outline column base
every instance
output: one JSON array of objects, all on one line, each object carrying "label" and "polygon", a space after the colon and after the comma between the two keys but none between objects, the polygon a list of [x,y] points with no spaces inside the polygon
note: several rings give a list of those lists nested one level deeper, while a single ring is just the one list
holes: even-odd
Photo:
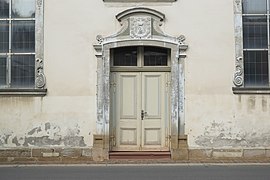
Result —
[{"label": "column base", "polygon": [[105,148],[105,137],[102,135],[94,135],[94,139],[92,151],[92,155],[93,161],[101,161],[108,160],[109,158],[109,149]]}]

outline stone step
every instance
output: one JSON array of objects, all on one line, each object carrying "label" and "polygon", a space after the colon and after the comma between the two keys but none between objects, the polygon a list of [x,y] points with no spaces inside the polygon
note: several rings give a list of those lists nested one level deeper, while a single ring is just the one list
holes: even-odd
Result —
[{"label": "stone step", "polygon": [[140,160],[147,159],[160,159],[167,160],[171,159],[171,155],[169,151],[119,151],[109,152],[109,158],[112,159],[142,159]]}]

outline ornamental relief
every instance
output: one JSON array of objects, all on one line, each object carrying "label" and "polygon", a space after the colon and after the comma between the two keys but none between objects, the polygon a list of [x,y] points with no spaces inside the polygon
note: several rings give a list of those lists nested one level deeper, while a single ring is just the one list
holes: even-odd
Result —
[{"label": "ornamental relief", "polygon": [[152,33],[151,30],[151,17],[130,17],[130,37],[134,39],[139,39],[143,38],[146,39],[151,38]]},{"label": "ornamental relief", "polygon": [[243,78],[243,59],[242,57],[238,57],[237,59],[236,57],[236,65],[234,77],[234,83],[236,87],[241,87],[243,84],[244,79]]}]

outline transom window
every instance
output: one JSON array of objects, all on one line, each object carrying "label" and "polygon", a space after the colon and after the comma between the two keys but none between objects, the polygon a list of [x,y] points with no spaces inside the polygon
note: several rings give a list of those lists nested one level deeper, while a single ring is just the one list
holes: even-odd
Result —
[{"label": "transom window", "polygon": [[35,0],[0,0],[0,88],[35,88]]},{"label": "transom window", "polygon": [[270,9],[270,0],[243,0],[242,8],[243,18],[243,40],[244,72],[244,82],[246,87],[262,87],[269,86],[269,44],[270,46],[269,39],[269,23],[270,13],[269,15]]},{"label": "transom window", "polygon": [[170,50],[165,48],[151,46],[147,46],[141,47],[129,46],[131,47],[123,47],[111,49],[112,60],[111,62],[112,70],[116,70],[112,68],[115,67],[123,67],[127,68],[132,71],[132,69],[135,70],[135,68],[144,69],[149,69],[152,67],[166,68],[170,66],[169,56],[170,54]]}]

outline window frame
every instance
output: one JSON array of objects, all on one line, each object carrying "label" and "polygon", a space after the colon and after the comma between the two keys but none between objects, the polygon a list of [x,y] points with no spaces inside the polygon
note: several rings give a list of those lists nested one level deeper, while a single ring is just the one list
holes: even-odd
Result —
[{"label": "window frame", "polygon": [[[262,16],[264,14],[243,14],[243,0],[234,0],[234,18],[235,24],[234,28],[235,32],[235,70],[233,80],[234,86],[232,89],[234,94],[270,94],[270,56],[269,39],[270,31],[269,26],[270,22],[269,20],[270,14],[269,9],[270,11],[270,0],[267,0],[267,12],[265,15],[267,16],[268,46],[267,45],[268,55],[268,86],[245,86],[244,61],[244,51],[255,50],[255,51],[260,49],[259,48],[249,49],[244,49],[243,40],[243,17],[247,16],[251,16],[255,15],[256,16],[260,15]],[[267,49],[262,49],[265,50]]]},{"label": "window frame", "polygon": [[[35,28],[34,26],[35,32],[35,45],[34,52],[24,53],[14,53],[9,50],[9,52],[7,53],[0,53],[1,58],[2,57],[7,57],[7,61],[8,65],[7,70],[7,76],[11,79],[11,55],[34,55],[35,64],[33,65],[35,66],[34,73],[35,71],[34,78],[34,86],[33,88],[29,88],[11,87],[10,84],[10,79],[7,83],[6,86],[1,86],[0,89],[0,95],[19,95],[42,96],[46,95],[47,91],[46,86],[46,80],[43,67],[44,61],[43,63],[44,55],[44,0],[35,0],[35,17],[25,18],[15,18],[11,17],[11,0],[9,0],[10,4],[9,5],[9,17],[7,18],[1,18],[1,20],[5,20],[9,22],[10,23],[15,20],[24,20],[35,21]],[[11,41],[11,25],[9,25],[9,44],[10,44]],[[9,49],[11,49],[10,45],[9,46]]]},{"label": "window frame", "polygon": [[[111,49],[110,56],[110,71],[113,72],[154,72],[160,71],[161,72],[170,72],[171,70],[171,58],[170,56],[171,52],[170,52],[171,50],[167,48],[158,47],[156,48],[161,48],[167,51],[167,64],[165,67],[164,65],[148,66],[144,65],[144,51],[145,47],[156,47],[154,46],[132,46],[135,47],[137,50],[137,65],[135,66],[118,66],[114,65],[114,48]],[[125,46],[123,47],[117,47],[120,48],[124,48],[129,46]]]}]

